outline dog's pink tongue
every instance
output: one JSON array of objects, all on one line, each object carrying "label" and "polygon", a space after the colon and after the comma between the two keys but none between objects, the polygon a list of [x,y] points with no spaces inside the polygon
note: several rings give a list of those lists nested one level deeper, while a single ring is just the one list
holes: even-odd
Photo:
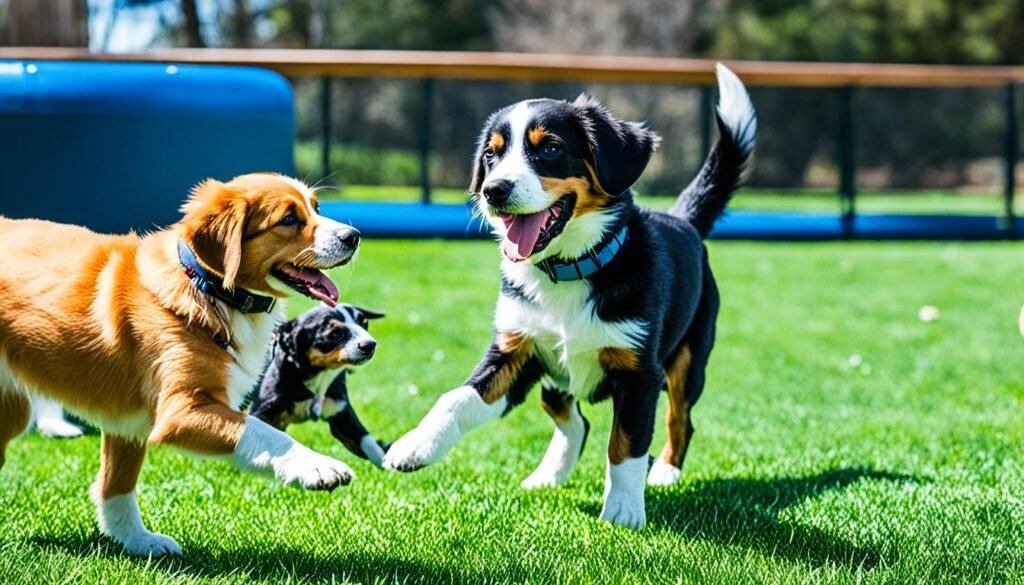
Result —
[{"label": "dog's pink tongue", "polygon": [[320,271],[315,269],[288,264],[281,269],[292,278],[302,282],[305,286],[307,296],[323,302],[331,307],[336,306],[339,298],[339,291],[335,283],[326,275]]},{"label": "dog's pink tongue", "polygon": [[537,213],[522,215],[514,215],[510,224],[508,224],[508,229],[503,247],[503,251],[509,259],[518,262],[526,260],[532,253],[540,236],[541,231],[548,217],[549,209]]}]

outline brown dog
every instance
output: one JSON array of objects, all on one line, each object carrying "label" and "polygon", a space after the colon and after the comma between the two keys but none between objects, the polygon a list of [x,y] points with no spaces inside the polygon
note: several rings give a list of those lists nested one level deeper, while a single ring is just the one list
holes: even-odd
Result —
[{"label": "brown dog", "polygon": [[258,379],[274,326],[284,316],[283,302],[274,302],[294,290],[333,306],[338,288],[320,271],[347,263],[356,252],[360,235],[355,229],[318,215],[315,193],[301,182],[275,174],[252,174],[223,183],[210,180],[197,187],[184,207],[181,222],[149,235],[100,235],[83,228],[35,220],[0,219],[0,255],[5,261],[0,276],[0,344],[0,467],[9,441],[24,430],[30,418],[29,396],[52,398],[102,430],[102,455],[99,475],[91,490],[101,531],[120,543],[131,553],[154,556],[181,553],[176,541],[148,531],[143,525],[134,492],[147,444],[167,444],[198,454],[229,457],[245,468],[272,472],[282,481],[309,489],[332,489],[354,478],[348,466],[302,446],[283,433],[236,409]]}]

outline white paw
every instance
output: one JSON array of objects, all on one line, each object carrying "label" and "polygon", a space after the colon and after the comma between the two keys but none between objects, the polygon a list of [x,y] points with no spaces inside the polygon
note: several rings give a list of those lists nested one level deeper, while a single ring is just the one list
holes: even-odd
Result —
[{"label": "white paw", "polygon": [[630,497],[620,493],[613,492],[606,497],[602,511],[600,515],[600,519],[625,528],[639,531],[645,526],[645,513],[643,497]]},{"label": "white paw", "polygon": [[319,454],[303,447],[303,452],[284,459],[278,463],[275,470],[276,474],[285,484],[297,486],[308,490],[326,490],[330,491],[340,486],[349,484],[355,477],[353,471],[345,464],[332,458]]},{"label": "white paw", "polygon": [[520,483],[522,488],[527,490],[556,487],[562,483],[557,477],[555,473],[547,469],[538,468]]},{"label": "white paw", "polygon": [[39,433],[47,437],[62,438],[74,438],[82,436],[83,432],[80,428],[68,422],[61,418],[44,418],[36,421],[36,428]]},{"label": "white paw", "polygon": [[660,460],[656,460],[651,468],[647,478],[648,485],[655,486],[670,486],[675,484],[680,480],[681,474],[681,470],[673,465],[664,462]]},{"label": "white paw", "polygon": [[422,425],[408,432],[392,445],[385,455],[383,462],[383,468],[406,472],[414,471],[426,466],[441,462],[458,440],[458,434],[454,424],[436,425],[426,428]]},{"label": "white paw", "polygon": [[569,478],[575,464],[574,459],[570,464],[555,458],[557,462],[553,463],[546,457],[533,472],[525,479],[521,483],[521,487],[525,489],[533,489],[557,487],[565,483]]},{"label": "white paw", "polygon": [[135,536],[122,543],[127,553],[138,556],[159,557],[170,555],[181,555],[182,551],[177,542],[170,537],[155,533],[146,532]]}]

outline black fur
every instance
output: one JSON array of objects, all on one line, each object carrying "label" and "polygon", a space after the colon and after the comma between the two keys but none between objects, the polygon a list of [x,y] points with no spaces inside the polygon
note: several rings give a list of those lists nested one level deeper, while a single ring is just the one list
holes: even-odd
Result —
[{"label": "black fur", "polygon": [[[525,144],[529,165],[539,178],[581,177],[591,182],[591,199],[603,191],[608,200],[597,210],[608,218],[605,238],[626,226],[629,232],[621,249],[612,261],[589,277],[591,301],[597,316],[604,322],[640,321],[647,324],[645,340],[638,352],[638,368],[610,370],[587,398],[594,403],[611,397],[615,412],[615,427],[628,438],[629,457],[647,457],[653,435],[658,394],[665,387],[665,372],[685,345],[693,356],[685,381],[685,396],[691,407],[702,394],[707,362],[714,343],[719,294],[703,242],[737,187],[753,147],[754,121],[752,111],[744,111],[746,127],[732,132],[719,116],[720,138],[694,181],[684,190],[670,213],[662,213],[635,206],[629,189],[642,172],[660,139],[643,125],[619,120],[592,98],[582,96],[574,102],[530,100],[530,128],[541,126],[562,145],[562,154],[554,161],[543,160]],[[500,132],[508,143],[512,139],[507,118],[514,105],[491,116],[481,136],[471,191],[485,190],[487,173],[506,155],[488,148],[491,133]],[[521,395],[545,373],[557,379],[561,365],[542,362],[537,353],[538,370],[525,367],[509,400],[509,408],[522,401]],[[482,391],[492,373],[499,371],[509,360],[493,345],[466,384]],[[521,283],[511,282],[503,273],[501,295],[542,310],[539,300],[531,297]],[[500,206],[480,201],[495,212],[505,212]],[[598,183],[594,186],[588,163],[592,166]],[[685,434],[691,435],[694,427],[688,422]],[[557,388],[545,388],[545,392],[558,392]]]},{"label": "black fur", "polygon": [[626,191],[638,180],[661,139],[641,123],[623,121],[615,117],[605,107],[590,96],[580,95],[572,105],[576,111],[578,122],[586,134],[590,148],[590,159],[596,171],[599,184],[609,195],[618,195]]},{"label": "black fur", "polygon": [[[630,188],[644,170],[658,139],[641,124],[620,121],[594,100],[584,97],[576,101],[530,100],[502,110],[490,117],[482,132],[470,188],[482,215],[496,228],[504,255],[501,290],[493,343],[466,383],[485,403],[515,406],[539,379],[544,379],[543,402],[560,430],[547,451],[558,463],[548,461],[529,478],[528,486],[565,482],[573,464],[563,449],[585,443],[588,423],[564,416],[583,399],[594,402],[611,398],[615,414],[607,454],[609,463],[602,518],[636,530],[644,525],[644,474],[654,431],[657,402],[671,372],[683,395],[673,394],[680,416],[670,421],[671,445],[652,479],[664,484],[678,479],[688,446],[680,438],[693,435],[690,408],[703,393],[704,373],[713,345],[719,298],[703,240],[726,204],[753,145],[757,123],[743,84],[723,65],[718,70],[723,96],[719,109],[723,136],[692,186],[683,191],[675,213],[658,213],[635,206]],[[404,436],[388,456],[388,467],[409,472],[442,457],[461,434],[495,416],[461,391],[441,399],[418,429]],[[576,280],[568,273],[551,279],[552,258],[576,269]],[[613,256],[599,254],[613,239],[618,248]]]},{"label": "black fur", "polygon": [[[340,305],[335,308],[317,307],[279,326],[272,345],[270,362],[251,398],[250,414],[282,430],[292,423],[318,418],[312,407],[318,397],[305,385],[328,368],[311,364],[310,352],[314,350],[325,353],[342,348],[355,336],[368,331],[368,320],[384,317],[382,313],[349,305]],[[358,418],[348,400],[347,376],[352,370],[343,366],[324,394],[324,408],[340,408],[323,419],[329,423],[332,434],[353,453],[362,458],[370,459],[360,446],[363,438],[369,434]],[[387,450],[388,444],[377,441],[383,450]],[[362,355],[357,357],[366,361],[370,358]],[[346,317],[353,322],[346,324]]]},{"label": "black fur", "polygon": [[734,192],[738,188],[745,168],[752,152],[750,145],[740,145],[725,125],[720,115],[715,114],[720,137],[712,149],[698,174],[682,192],[669,213],[687,220],[696,228],[702,237],[707,237],[716,221],[723,213]]}]

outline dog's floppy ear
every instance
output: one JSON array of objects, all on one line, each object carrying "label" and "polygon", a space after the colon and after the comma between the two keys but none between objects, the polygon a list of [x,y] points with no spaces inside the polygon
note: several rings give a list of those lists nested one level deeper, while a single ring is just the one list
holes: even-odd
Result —
[{"label": "dog's floppy ear", "polygon": [[297,355],[298,349],[297,344],[296,325],[295,320],[289,320],[278,325],[273,334],[273,342],[287,354],[293,356]]},{"label": "dog's floppy ear", "polygon": [[482,131],[478,139],[474,160],[472,173],[468,192],[472,194],[480,194],[486,177],[486,169],[484,153],[488,147],[497,122],[503,113],[507,111],[511,106],[491,114],[484,123]]},{"label": "dog's floppy ear", "polygon": [[648,163],[660,140],[659,136],[641,123],[623,121],[617,118],[595,99],[582,93],[572,104],[576,111],[589,143],[591,160],[600,188],[610,195],[617,195],[627,190],[638,180]]},{"label": "dog's floppy ear", "polygon": [[472,173],[468,192],[472,194],[480,194],[486,173],[484,162],[484,152],[488,136],[486,128],[479,140],[474,160]]},{"label": "dog's floppy ear", "polygon": [[184,239],[205,267],[221,276],[223,288],[232,290],[241,262],[242,246],[247,210],[247,204],[241,194],[223,183],[210,179],[200,184],[194,189],[190,198],[181,209],[185,216],[182,222],[184,226]]},{"label": "dog's floppy ear", "polygon": [[353,307],[361,313],[368,320],[380,319],[387,315],[383,312],[379,311],[356,306]]}]

